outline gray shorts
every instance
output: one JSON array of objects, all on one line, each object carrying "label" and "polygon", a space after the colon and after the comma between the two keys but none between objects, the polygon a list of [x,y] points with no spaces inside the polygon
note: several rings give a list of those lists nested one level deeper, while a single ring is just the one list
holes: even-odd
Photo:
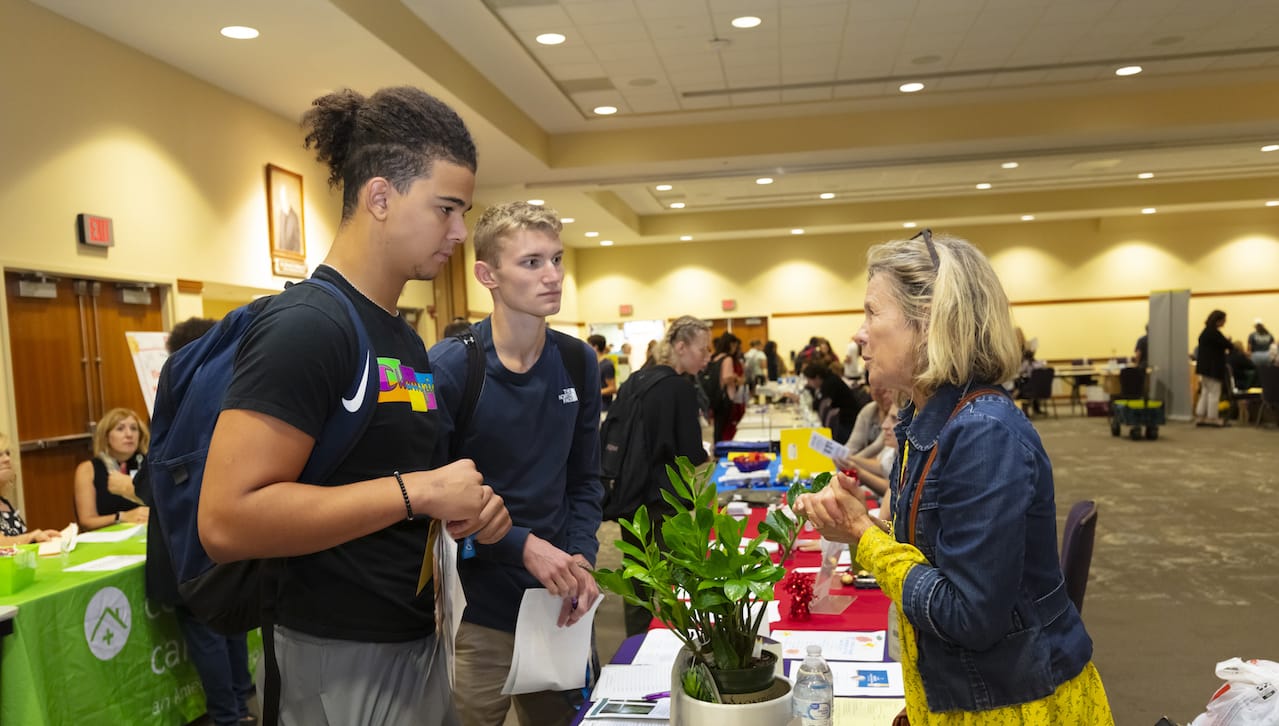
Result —
[{"label": "gray shorts", "polygon": [[281,726],[458,726],[459,722],[453,706],[444,652],[435,636],[401,643],[367,643],[323,638],[276,626],[275,631],[276,654],[281,674]]}]

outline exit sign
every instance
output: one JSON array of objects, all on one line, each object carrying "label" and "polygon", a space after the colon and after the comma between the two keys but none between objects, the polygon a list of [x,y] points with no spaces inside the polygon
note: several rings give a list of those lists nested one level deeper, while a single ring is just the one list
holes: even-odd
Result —
[{"label": "exit sign", "polygon": [[77,230],[79,243],[99,247],[110,247],[114,244],[112,219],[104,217],[86,214],[77,214]]}]

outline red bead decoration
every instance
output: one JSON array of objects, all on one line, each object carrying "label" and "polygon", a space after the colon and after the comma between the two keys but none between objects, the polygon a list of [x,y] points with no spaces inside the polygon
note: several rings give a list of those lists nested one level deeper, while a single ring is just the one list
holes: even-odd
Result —
[{"label": "red bead decoration", "polygon": [[810,604],[813,597],[814,574],[810,573],[791,572],[783,582],[784,589],[791,595],[790,606],[790,619],[798,621],[807,621],[811,619]]}]

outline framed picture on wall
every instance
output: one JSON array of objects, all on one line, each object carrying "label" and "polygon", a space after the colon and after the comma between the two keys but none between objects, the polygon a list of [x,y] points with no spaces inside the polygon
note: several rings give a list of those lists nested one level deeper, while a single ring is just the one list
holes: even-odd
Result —
[{"label": "framed picture on wall", "polygon": [[306,254],[303,208],[303,179],[301,175],[268,163],[266,170],[268,227],[273,274],[305,278],[306,272],[305,258]]}]

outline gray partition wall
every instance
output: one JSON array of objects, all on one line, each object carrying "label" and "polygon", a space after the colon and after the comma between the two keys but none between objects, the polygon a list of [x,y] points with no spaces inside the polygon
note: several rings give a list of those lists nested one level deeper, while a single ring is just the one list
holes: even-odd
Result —
[{"label": "gray partition wall", "polygon": [[1186,421],[1192,419],[1191,363],[1188,355],[1193,346],[1189,339],[1190,323],[1188,319],[1190,290],[1156,291],[1150,294],[1148,333],[1149,365],[1152,369],[1150,393],[1151,398],[1162,400],[1168,417],[1173,420]]}]

